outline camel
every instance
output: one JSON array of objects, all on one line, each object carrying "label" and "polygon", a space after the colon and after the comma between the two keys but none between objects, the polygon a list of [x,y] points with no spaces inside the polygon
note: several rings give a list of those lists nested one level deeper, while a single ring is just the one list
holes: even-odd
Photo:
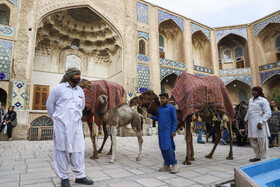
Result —
[{"label": "camel", "polygon": [[141,115],[134,109],[125,103],[123,103],[110,110],[108,110],[108,98],[109,97],[104,94],[101,95],[97,97],[100,103],[99,109],[98,111],[101,118],[110,128],[112,139],[112,157],[110,161],[111,164],[115,161],[116,153],[116,138],[117,128],[125,126],[131,123],[131,125],[137,136],[139,147],[139,153],[137,159],[136,157],[136,161],[140,161],[141,159],[142,145],[143,141],[141,131],[141,127],[143,123],[143,116]]},{"label": "camel", "polygon": [[[80,87],[84,89],[86,100],[86,106],[83,112],[83,115],[82,120],[87,122],[90,132],[90,136],[92,141],[93,149],[93,155],[90,159],[98,159],[98,153],[101,153],[108,137],[109,135],[106,127],[106,123],[100,120],[97,114],[97,108],[99,107],[99,104],[97,98],[98,94],[106,93],[110,92],[110,93],[115,95],[116,96],[114,101],[116,102],[112,104],[112,107],[116,106],[120,101],[122,102],[123,93],[124,93],[122,86],[112,82],[102,80],[98,80],[94,81],[91,82],[85,79],[82,79],[80,83]],[[100,131],[102,126],[102,128],[104,133],[104,138],[102,144],[102,145],[98,151],[97,152],[96,139],[96,132],[94,132],[94,127],[93,125],[95,121],[96,126],[97,125]],[[112,153],[112,146],[111,144],[111,148],[108,154],[109,155],[113,154]],[[94,122],[92,121],[92,116],[94,116]],[[94,114],[92,111],[96,111]],[[121,97],[122,98],[118,98],[117,96]],[[92,101],[92,98],[94,102],[90,102]],[[93,105],[88,105],[91,104]]]},{"label": "camel", "polygon": [[[134,97],[130,102],[130,106],[132,106],[137,105],[137,106],[142,108],[146,108],[148,112],[149,113],[153,115],[157,115],[160,104],[159,97],[151,90],[150,90],[143,92],[140,96],[136,97]],[[179,128],[184,127],[186,131],[185,139],[186,141],[187,149],[185,160],[183,164],[191,165],[191,161],[195,160],[194,155],[193,142],[192,138],[191,129],[192,115],[188,115],[184,121],[183,119],[183,115],[181,110],[177,110],[178,129]],[[214,108],[209,107],[203,109],[198,113],[202,119],[202,120],[207,122],[211,121],[211,123],[214,116],[214,115],[218,115],[223,116],[224,124],[229,129],[230,150],[227,159],[233,159],[232,146],[232,136],[231,123],[229,123],[227,118],[224,114],[223,112],[214,110]],[[213,155],[221,137],[220,126],[221,123],[218,121],[214,121],[217,136],[214,146],[212,150],[209,154],[204,157],[208,158],[212,158]],[[171,98],[171,102],[173,100],[172,96]]]}]

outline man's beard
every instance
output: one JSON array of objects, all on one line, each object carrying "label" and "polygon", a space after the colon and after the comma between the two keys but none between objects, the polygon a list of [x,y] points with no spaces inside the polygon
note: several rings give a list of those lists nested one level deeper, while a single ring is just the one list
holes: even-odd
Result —
[{"label": "man's beard", "polygon": [[81,80],[80,77],[76,78],[71,77],[70,79],[75,85],[79,84],[80,80]]}]

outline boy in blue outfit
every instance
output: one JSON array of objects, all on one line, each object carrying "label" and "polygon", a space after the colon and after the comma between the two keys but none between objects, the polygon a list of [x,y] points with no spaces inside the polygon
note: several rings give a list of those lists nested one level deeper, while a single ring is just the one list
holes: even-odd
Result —
[{"label": "boy in blue outfit", "polygon": [[[161,105],[158,112],[158,116],[153,116],[150,114],[148,114],[148,117],[152,118],[153,120],[158,121],[158,130],[159,144],[164,161],[164,165],[159,170],[160,172],[164,171],[168,171],[171,170],[171,173],[176,173],[178,172],[178,168],[177,161],[175,157],[175,144],[173,138],[176,134],[177,125],[177,121],[176,110],[174,106],[169,104],[169,98],[167,93],[159,94],[160,98]],[[170,169],[170,165],[172,166]]]}]

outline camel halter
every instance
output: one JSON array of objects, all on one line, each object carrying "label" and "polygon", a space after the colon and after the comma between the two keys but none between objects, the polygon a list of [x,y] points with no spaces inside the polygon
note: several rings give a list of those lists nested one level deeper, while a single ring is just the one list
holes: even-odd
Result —
[{"label": "camel halter", "polygon": [[145,103],[150,103],[150,104],[147,110],[149,110],[150,109],[152,104],[155,100],[150,100],[152,101],[148,100],[142,100],[138,95],[138,99],[139,98],[141,102],[140,103],[140,107],[142,107],[142,104]]}]

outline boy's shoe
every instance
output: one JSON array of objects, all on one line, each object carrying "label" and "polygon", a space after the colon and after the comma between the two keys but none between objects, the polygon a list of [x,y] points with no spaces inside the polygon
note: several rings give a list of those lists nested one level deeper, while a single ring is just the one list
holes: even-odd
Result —
[{"label": "boy's shoe", "polygon": [[170,166],[164,165],[159,169],[160,172],[169,171],[171,169]]},{"label": "boy's shoe", "polygon": [[171,173],[173,173],[173,174],[178,172],[179,167],[178,164],[173,164],[171,169]]},{"label": "boy's shoe", "polygon": [[227,145],[226,140],[225,142],[222,138],[220,141],[221,142],[225,145]]},{"label": "boy's shoe", "polygon": [[257,162],[261,160],[262,159],[256,158],[252,159],[248,160],[251,162]]},{"label": "boy's shoe", "polygon": [[279,145],[277,143],[273,142],[272,145],[274,147],[279,147]]}]

